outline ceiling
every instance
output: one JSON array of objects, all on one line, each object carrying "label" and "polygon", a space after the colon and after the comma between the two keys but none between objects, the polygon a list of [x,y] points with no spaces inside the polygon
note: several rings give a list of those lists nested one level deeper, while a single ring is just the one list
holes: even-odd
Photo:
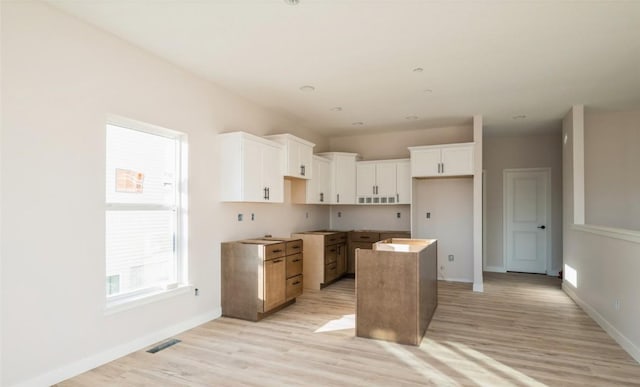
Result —
[{"label": "ceiling", "polygon": [[[114,0],[104,1],[50,0],[49,3],[183,67],[233,92],[281,114],[286,114],[302,125],[326,135],[340,135],[467,124],[475,114],[483,115],[486,134],[547,132],[559,130],[561,119],[574,103],[608,111],[640,107],[640,2],[479,1],[357,0],[300,0],[298,5],[290,5],[284,0],[146,0]],[[314,86],[314,91],[299,90],[306,85]]]}]

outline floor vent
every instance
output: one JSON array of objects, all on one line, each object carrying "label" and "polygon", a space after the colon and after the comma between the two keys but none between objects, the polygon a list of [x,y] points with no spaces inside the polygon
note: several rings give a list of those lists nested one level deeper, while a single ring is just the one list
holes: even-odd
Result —
[{"label": "floor vent", "polygon": [[182,341],[175,339],[171,339],[154,347],[146,351],[149,353],[153,354],[172,346]]}]

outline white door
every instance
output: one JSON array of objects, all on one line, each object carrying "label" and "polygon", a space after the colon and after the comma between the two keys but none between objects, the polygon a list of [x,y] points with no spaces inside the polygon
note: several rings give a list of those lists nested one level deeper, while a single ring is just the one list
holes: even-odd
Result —
[{"label": "white door", "polygon": [[513,271],[535,273],[546,273],[549,256],[550,229],[549,224],[549,210],[550,174],[548,169],[505,170],[503,178],[504,184],[504,225],[506,270]]}]

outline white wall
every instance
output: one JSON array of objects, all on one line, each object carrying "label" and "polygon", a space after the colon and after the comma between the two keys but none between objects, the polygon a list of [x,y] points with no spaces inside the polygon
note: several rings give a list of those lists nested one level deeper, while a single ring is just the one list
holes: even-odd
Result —
[{"label": "white wall", "polygon": [[473,142],[473,128],[470,124],[469,126],[462,126],[433,128],[403,131],[399,132],[388,132],[356,135],[332,137],[330,140],[330,145],[331,151],[347,152],[358,153],[365,160],[381,160],[386,159],[409,158],[408,146],[413,146],[467,142]]},{"label": "white wall", "polygon": [[640,110],[623,112],[596,112],[586,109],[585,114],[584,140],[585,152],[588,156],[585,160],[585,221],[589,224],[640,231],[640,174],[638,170],[640,163]]},{"label": "white wall", "polygon": [[[640,361],[640,305],[638,298],[640,291],[640,282],[637,277],[640,269],[640,232],[630,232],[618,229],[604,229],[590,225],[583,225],[581,220],[585,205],[581,204],[584,182],[580,175],[588,175],[593,172],[587,169],[593,156],[593,151],[585,152],[582,144],[583,118],[581,106],[576,106],[566,116],[563,123],[563,135],[568,139],[563,147],[563,262],[577,272],[577,286],[570,284],[565,277],[563,288],[574,300],[638,361]],[[602,148],[597,152],[605,152],[604,156],[614,157],[615,149],[606,150]],[[617,118],[612,116],[610,124],[617,122]],[[620,308],[616,310],[616,300],[620,301]],[[582,170],[582,160],[584,156],[585,171]],[[583,126],[589,126],[588,116]]]},{"label": "white wall", "polygon": [[490,271],[505,271],[505,264],[503,250],[503,173],[504,169],[526,168],[551,168],[551,204],[552,215],[551,222],[547,225],[551,237],[552,249],[552,267],[548,269],[550,274],[557,275],[562,265],[562,144],[561,133],[554,134],[534,136],[489,136],[484,138],[484,163],[486,187],[486,212],[485,247],[487,254],[484,260],[484,268]]},{"label": "white wall", "polygon": [[[411,214],[409,205],[381,205],[377,206],[373,205],[336,205],[331,207],[331,228],[335,230],[342,230],[346,231],[353,230],[377,230],[406,231],[410,231],[410,218]],[[400,219],[396,216],[400,212]]]},{"label": "white wall", "polygon": [[[474,282],[473,231],[473,179],[468,177],[413,179],[413,196],[420,199],[414,201],[412,208],[414,221],[412,225],[412,238],[438,239],[438,279],[463,282]],[[448,255],[454,255],[454,259],[451,263],[448,259]],[[430,212],[430,218],[425,217]]]},{"label": "white wall", "polygon": [[[272,113],[204,81],[133,46],[39,2],[2,2],[2,69],[1,206],[1,320],[3,387],[21,383],[44,386],[217,316],[220,312],[220,241],[265,234],[286,235],[293,231],[329,227],[329,209],[320,206],[219,203],[217,197],[216,133],[240,129],[258,134],[290,132],[318,144],[318,150],[327,150],[329,142]],[[181,131],[189,136],[189,280],[200,289],[200,296],[185,294],[105,317],[104,213],[105,119],[110,113]],[[256,213],[256,221],[237,222],[236,213]]]}]

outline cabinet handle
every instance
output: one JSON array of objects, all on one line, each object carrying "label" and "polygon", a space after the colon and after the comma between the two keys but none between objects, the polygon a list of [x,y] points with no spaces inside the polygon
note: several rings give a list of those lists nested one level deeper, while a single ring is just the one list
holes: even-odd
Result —
[{"label": "cabinet handle", "polygon": [[379,194],[379,188],[377,185],[375,186],[376,192],[374,193]]},{"label": "cabinet handle", "polygon": [[270,261],[274,264],[277,263],[282,262],[282,259],[278,259]]},{"label": "cabinet handle", "polygon": [[370,236],[360,236],[360,239],[370,239]]},{"label": "cabinet handle", "polygon": [[284,250],[278,249],[277,250],[273,250],[273,253],[279,253],[283,251]]},{"label": "cabinet handle", "polygon": [[296,285],[300,284],[300,281],[295,281],[297,282],[293,282],[292,285]]},{"label": "cabinet handle", "polygon": [[302,259],[295,259],[291,262],[298,262]]},{"label": "cabinet handle", "polygon": [[444,170],[444,163],[442,163],[442,173],[446,172]]},{"label": "cabinet handle", "polygon": [[396,203],[399,203],[399,195],[397,192],[396,197]]},{"label": "cabinet handle", "polygon": [[320,202],[324,202],[324,193],[321,192],[320,195]]},{"label": "cabinet handle", "polygon": [[341,202],[340,201],[339,198],[339,194],[337,194],[337,203]]},{"label": "cabinet handle", "polygon": [[301,175],[301,176],[305,176],[305,165],[301,165],[301,173],[300,171]]},{"label": "cabinet handle", "polygon": [[375,194],[376,193],[375,188],[375,186],[372,186],[372,194]]},{"label": "cabinet handle", "polygon": [[336,252],[336,249],[330,249],[332,250],[328,250],[331,252]]},{"label": "cabinet handle", "polygon": [[296,249],[300,248],[300,245],[296,245],[291,247],[294,249]]},{"label": "cabinet handle", "polygon": [[263,188],[264,195],[264,199],[266,200],[268,199],[267,192],[267,188],[265,188],[267,187]]},{"label": "cabinet handle", "polygon": [[267,187],[267,200],[270,200],[270,189],[271,188]]}]

